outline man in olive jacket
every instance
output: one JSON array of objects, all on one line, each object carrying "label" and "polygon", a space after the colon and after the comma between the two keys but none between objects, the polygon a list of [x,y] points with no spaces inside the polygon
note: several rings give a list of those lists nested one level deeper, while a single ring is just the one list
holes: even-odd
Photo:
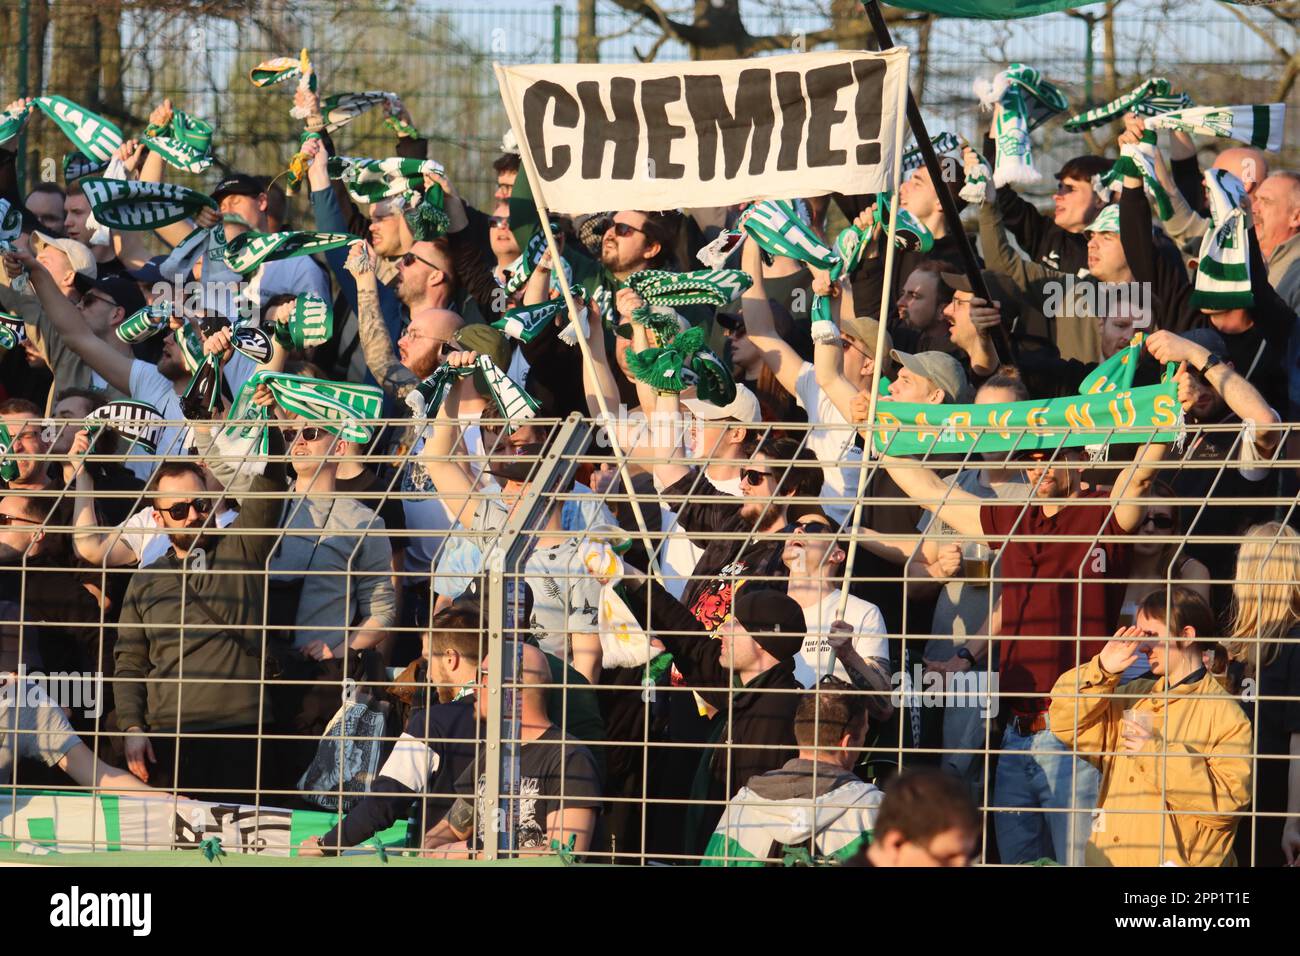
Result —
[{"label": "man in olive jacket", "polygon": [[[168,534],[172,547],[154,563],[134,574],[124,599],[115,651],[118,725],[126,731],[126,760],[131,773],[152,784],[223,803],[245,802],[257,779],[257,733],[267,712],[261,684],[264,652],[263,615],[267,562],[277,541],[282,497],[249,497],[225,533],[211,534],[217,522],[204,471],[194,460],[161,463],[151,482],[155,523]],[[271,461],[250,484],[251,493],[284,493],[284,462]],[[276,429],[272,429],[271,457],[283,454],[283,444]]]}]

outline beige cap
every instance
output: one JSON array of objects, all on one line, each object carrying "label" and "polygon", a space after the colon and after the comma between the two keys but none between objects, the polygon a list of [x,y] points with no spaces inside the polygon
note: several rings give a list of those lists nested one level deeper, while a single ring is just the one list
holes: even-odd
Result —
[{"label": "beige cap", "polygon": [[[841,331],[850,335],[862,342],[868,355],[875,359],[875,349],[880,327],[879,320],[868,317],[855,316],[841,319],[840,323]],[[893,350],[892,338],[886,330],[884,338],[884,354],[889,355]]]},{"label": "beige cap", "polygon": [[89,247],[84,244],[69,238],[56,238],[35,230],[32,234],[33,253],[38,254],[45,245],[51,245],[66,255],[72,268],[77,274],[93,280],[97,277],[97,264]]}]

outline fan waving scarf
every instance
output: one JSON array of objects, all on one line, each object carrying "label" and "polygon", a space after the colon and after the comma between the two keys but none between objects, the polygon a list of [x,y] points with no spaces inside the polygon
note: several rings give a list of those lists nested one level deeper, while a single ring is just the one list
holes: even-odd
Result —
[{"label": "fan waving scarf", "polygon": [[705,344],[705,330],[701,327],[694,327],[680,332],[665,345],[627,353],[628,367],[636,379],[662,392],[678,392],[695,385],[699,398],[724,407],[734,400],[736,389],[730,371]]},{"label": "fan waving scarf", "polygon": [[334,176],[334,168],[338,169],[337,178],[343,182],[351,198],[360,204],[372,204],[422,188],[424,174],[445,175],[445,168],[437,161],[395,157],[384,159],[354,159],[344,164],[335,164],[330,171]]},{"label": "fan waving scarf", "polygon": [[385,105],[391,108],[398,98],[395,93],[383,91],[366,91],[335,94],[324,98],[321,102],[321,111],[326,122],[325,131],[332,133],[350,122],[357,117],[379,105]]},{"label": "fan waving scarf", "polygon": [[242,275],[250,274],[265,262],[328,251],[356,241],[358,237],[349,234],[305,231],[288,231],[272,233],[265,233],[249,230],[228,241],[226,248],[225,258],[227,265],[234,271]]},{"label": "fan waving scarf", "polygon": [[532,419],[540,406],[520,385],[511,379],[486,355],[480,354],[473,365],[456,367],[444,364],[407,394],[405,401],[416,420],[436,416],[452,385],[460,378],[474,376],[476,386],[490,397],[503,419],[507,420]]},{"label": "fan waving scarf", "polygon": [[1082,132],[1102,126],[1131,112],[1143,116],[1151,116],[1192,106],[1192,99],[1185,93],[1174,93],[1169,80],[1163,76],[1149,79],[1131,91],[1103,105],[1076,115],[1064,121],[1064,129],[1073,132]]},{"label": "fan waving scarf", "polygon": [[189,173],[200,173],[212,164],[211,147],[213,127],[207,122],[175,109],[170,124],[163,126],[150,124],[140,138],[149,148],[159,153],[168,164]]},{"label": "fan waving scarf", "polygon": [[146,182],[116,179],[88,178],[81,181],[80,186],[91,207],[92,214],[97,222],[106,227],[129,231],[148,231],[189,218],[203,208],[218,209],[218,204],[210,196],[174,183]]},{"label": "fan waving scarf", "polygon": [[383,392],[378,387],[324,380],[268,371],[253,373],[240,390],[227,417],[231,422],[244,422],[250,420],[255,424],[235,424],[224,429],[227,436],[237,438],[253,438],[263,430],[263,423],[268,419],[267,410],[251,400],[259,384],[266,384],[281,407],[307,419],[324,420],[327,429],[346,441],[365,443],[371,441],[372,429],[363,421],[377,418],[382,410]]},{"label": "fan waving scarf", "polygon": [[16,136],[30,110],[34,106],[50,117],[80,153],[97,162],[107,163],[123,142],[120,129],[108,120],[61,96],[49,95],[35,98],[32,104],[19,109],[0,113],[0,143]]}]

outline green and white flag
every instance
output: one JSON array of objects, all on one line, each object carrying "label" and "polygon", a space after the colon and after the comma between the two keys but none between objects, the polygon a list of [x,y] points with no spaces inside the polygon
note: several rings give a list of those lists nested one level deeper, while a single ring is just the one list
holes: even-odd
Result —
[{"label": "green and white flag", "polygon": [[1034,169],[1030,133],[1051,117],[1068,109],[1068,102],[1059,89],[1043,78],[1037,69],[1014,62],[991,81],[975,81],[975,92],[983,108],[994,110],[993,136],[996,146],[994,169],[994,184],[999,187],[1010,184],[1031,184],[1039,182],[1042,176]]},{"label": "green and white flag", "polygon": [[205,170],[212,164],[211,147],[213,127],[205,121],[178,110],[174,110],[170,124],[166,126],[149,125],[141,136],[142,142],[151,149],[159,153],[168,164],[183,171],[196,174]]},{"label": "green and white flag", "polygon": [[1249,268],[1248,235],[1250,224],[1243,206],[1246,195],[1245,185],[1237,176],[1225,170],[1211,168],[1205,171],[1204,177],[1212,225],[1202,240],[1191,302],[1194,307],[1219,311],[1237,308],[1251,308],[1254,304]]},{"label": "green and white flag", "polygon": [[1078,395],[1010,403],[933,405],[879,401],[872,444],[876,451],[898,456],[933,454],[969,455],[979,452],[1025,451],[1068,447],[1174,441],[1179,435],[1183,419],[1171,362],[1160,385],[1132,387],[1143,346],[1139,335],[1130,346],[1105,361],[1081,384]]},{"label": "green and white flag", "polygon": [[708,269],[685,273],[662,270],[646,270],[632,274],[628,279],[628,285],[649,304],[659,306],[689,306],[698,305],[722,307],[736,300],[752,285],[753,279],[749,274],[737,269]]},{"label": "green and white flag", "polygon": [[324,344],[333,337],[333,317],[331,304],[313,293],[304,293],[295,297],[288,323],[276,323],[275,336],[285,348],[299,350]]},{"label": "green and white flag", "polygon": [[490,323],[492,327],[499,330],[509,337],[526,344],[537,338],[556,317],[564,312],[566,307],[563,299],[554,299],[535,305],[528,305],[509,310],[500,318]]},{"label": "green and white flag", "polygon": [[336,94],[324,98],[321,102],[321,112],[326,122],[325,131],[331,133],[349,123],[357,117],[379,105],[391,106],[398,100],[395,93],[383,91],[367,91]]},{"label": "green and white flag", "polygon": [[[820,763],[818,784],[826,789],[820,795],[812,797],[809,779],[809,795],[783,799],[765,791],[763,778],[754,778],[753,788],[745,785],[728,803],[703,855],[702,866],[744,866],[787,865],[785,858],[770,862],[773,847],[801,848],[805,854],[810,843],[816,848],[816,858],[810,854],[803,860],[809,865],[838,865],[864,852],[872,837],[884,792],[846,772],[839,781],[834,779],[835,771]],[[782,792],[789,792],[787,782]]]},{"label": "green and white flag", "polygon": [[1192,107],[1192,99],[1187,93],[1175,93],[1169,80],[1163,77],[1155,77],[1149,79],[1129,92],[1103,105],[1078,114],[1066,120],[1063,125],[1067,131],[1081,133],[1107,124],[1130,113],[1148,117]]},{"label": "green and white flag", "polygon": [[351,199],[362,204],[372,204],[423,189],[424,174],[446,175],[444,167],[436,161],[394,157],[386,159],[353,159],[340,166],[338,179],[343,182]]},{"label": "green and white flag", "polygon": [[1148,129],[1167,129],[1240,141],[1265,151],[1274,152],[1282,149],[1286,107],[1284,103],[1275,104],[1201,107],[1169,112],[1147,118],[1144,122]]},{"label": "green and white flag", "polygon": [[229,240],[226,245],[225,262],[232,270],[242,275],[251,274],[265,262],[324,252],[347,245],[359,238],[350,234],[303,231],[288,231],[265,233],[249,230]]},{"label": "green and white flag", "polygon": [[129,231],[148,231],[189,218],[203,208],[218,209],[218,204],[211,197],[179,184],[115,179],[89,178],[81,181],[80,186],[91,207],[93,217],[105,227]]},{"label": "green and white flag", "polygon": [[[101,116],[61,96],[48,95],[35,98],[33,105],[51,118],[78,150],[90,159],[106,164],[123,142],[121,131],[117,126]],[[25,107],[0,114],[0,142],[4,142],[18,134],[32,106]]]}]

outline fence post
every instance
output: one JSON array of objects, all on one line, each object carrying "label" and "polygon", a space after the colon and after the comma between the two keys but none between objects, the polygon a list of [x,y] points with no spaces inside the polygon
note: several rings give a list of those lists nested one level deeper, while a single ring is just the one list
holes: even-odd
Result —
[{"label": "fence post", "polygon": [[563,5],[556,2],[553,6],[553,63],[559,63],[563,62]]},{"label": "fence post", "polygon": [[[19,15],[19,25],[20,33],[18,53],[18,85],[19,98],[25,99],[29,94],[30,0],[20,0]],[[16,146],[17,152],[15,166],[19,199],[26,196],[25,184],[27,159],[26,132],[25,126],[20,132]]]},{"label": "fence post", "polygon": [[577,467],[575,458],[586,446],[588,438],[580,415],[574,412],[561,425],[545,456],[536,468],[512,517],[505,525],[486,561],[485,597],[487,613],[488,704],[484,788],[480,808],[494,807],[492,827],[486,827],[482,858],[491,861],[514,849],[515,827],[519,793],[520,709],[516,690],[508,685],[522,683],[520,632],[528,623],[520,620],[524,560],[533,543],[524,530],[541,527],[555,491],[567,488]]}]

